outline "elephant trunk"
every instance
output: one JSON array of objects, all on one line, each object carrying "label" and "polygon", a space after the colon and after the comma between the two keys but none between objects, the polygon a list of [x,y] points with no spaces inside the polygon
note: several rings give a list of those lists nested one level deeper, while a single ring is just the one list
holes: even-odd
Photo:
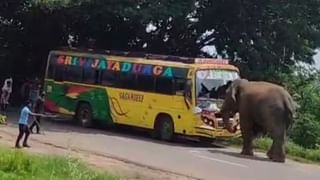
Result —
[{"label": "elephant trunk", "polygon": [[222,117],[224,125],[224,126],[230,133],[234,133],[236,131],[236,127],[234,125],[233,121],[230,121],[230,118],[234,116],[233,115],[231,115],[235,113],[227,112],[223,112],[222,110],[221,114],[222,112]]},{"label": "elephant trunk", "polygon": [[223,122],[226,126],[228,123],[230,123],[230,113],[229,112],[221,111]]},{"label": "elephant trunk", "polygon": [[225,127],[229,132],[233,133],[236,131],[236,127],[233,121],[232,121],[229,119],[235,116],[235,115],[238,111],[238,105],[237,101],[233,98],[232,97],[232,92],[227,93],[227,94],[221,109],[220,111],[222,115],[223,122]]}]

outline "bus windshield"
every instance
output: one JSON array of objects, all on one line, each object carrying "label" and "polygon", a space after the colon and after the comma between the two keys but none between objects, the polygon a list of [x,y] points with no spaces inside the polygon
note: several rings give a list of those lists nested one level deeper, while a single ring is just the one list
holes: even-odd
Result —
[{"label": "bus windshield", "polygon": [[237,71],[225,70],[209,69],[207,70],[198,70],[196,74],[196,94],[198,98],[223,99],[225,94],[226,86],[227,88],[227,83],[236,79],[240,77]]}]

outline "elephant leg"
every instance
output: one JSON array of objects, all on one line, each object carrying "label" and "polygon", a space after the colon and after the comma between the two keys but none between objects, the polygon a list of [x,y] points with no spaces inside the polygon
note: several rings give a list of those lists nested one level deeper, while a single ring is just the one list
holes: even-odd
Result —
[{"label": "elephant leg", "polygon": [[285,162],[286,155],[285,154],[285,131],[283,131],[281,132],[275,133],[274,137],[273,135],[273,144],[270,150],[271,150],[269,158],[273,161],[278,162]]},{"label": "elephant leg", "polygon": [[268,151],[267,153],[267,157],[270,159],[272,159],[274,148],[274,144],[276,143],[273,142],[271,147]]},{"label": "elephant leg", "polygon": [[254,155],[253,150],[253,132],[250,130],[241,130],[242,134],[243,142],[243,146],[241,154],[244,155],[252,156]]}]

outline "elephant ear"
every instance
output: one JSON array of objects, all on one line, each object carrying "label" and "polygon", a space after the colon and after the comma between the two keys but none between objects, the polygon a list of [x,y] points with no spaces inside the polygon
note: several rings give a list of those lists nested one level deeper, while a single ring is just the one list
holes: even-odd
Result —
[{"label": "elephant ear", "polygon": [[235,103],[236,101],[237,103],[237,97],[239,90],[240,86],[245,82],[249,82],[247,80],[243,79],[237,79],[235,80],[234,80],[229,88],[230,88],[229,91],[231,91],[231,96]]},{"label": "elephant ear", "polygon": [[230,88],[232,89],[230,89],[231,93],[231,96],[234,102],[236,102],[236,98],[237,92],[238,91],[237,86],[236,87],[233,83]]}]

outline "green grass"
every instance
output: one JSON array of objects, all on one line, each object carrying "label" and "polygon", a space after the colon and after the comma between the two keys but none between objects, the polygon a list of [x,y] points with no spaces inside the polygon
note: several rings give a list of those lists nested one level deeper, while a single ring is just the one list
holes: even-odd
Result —
[{"label": "green grass", "polygon": [[71,180],[108,180],[121,179],[119,178],[105,173],[97,172],[88,168],[84,163],[79,160],[71,158],[60,157],[54,156],[39,156],[28,154],[20,150],[9,150],[5,148],[0,148],[0,180],[41,180],[45,179],[50,180],[62,180],[66,179]]},{"label": "green grass", "polygon": [[[288,157],[291,159],[304,162],[311,162],[320,163],[320,149],[307,149],[300,146],[290,141],[289,141],[286,146],[287,152]],[[266,152],[268,151],[269,147],[271,147],[272,141],[270,138],[259,138],[254,141],[255,148],[261,151]],[[232,145],[239,146],[243,145],[242,144],[242,139],[240,138],[236,138],[231,141]]]}]

